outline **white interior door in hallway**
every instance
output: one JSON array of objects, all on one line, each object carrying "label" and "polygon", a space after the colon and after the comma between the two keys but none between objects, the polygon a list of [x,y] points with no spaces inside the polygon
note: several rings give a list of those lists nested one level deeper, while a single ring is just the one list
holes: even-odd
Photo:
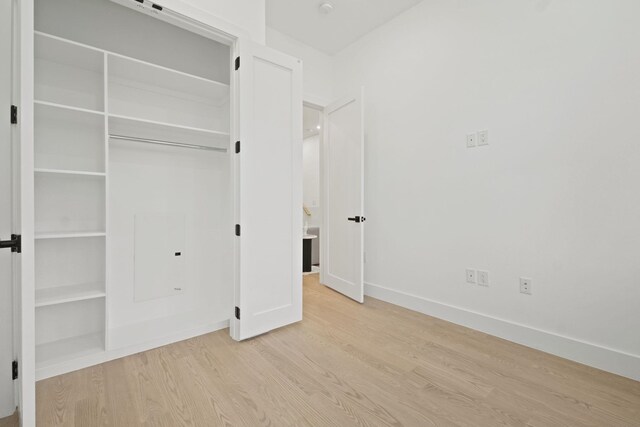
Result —
[{"label": "white interior door in hallway", "polygon": [[324,115],[324,134],[322,154],[324,224],[321,241],[323,256],[321,266],[321,282],[335,290],[359,302],[363,302],[364,290],[363,269],[364,212],[364,169],[363,164],[364,142],[363,95],[361,91],[325,107]]}]

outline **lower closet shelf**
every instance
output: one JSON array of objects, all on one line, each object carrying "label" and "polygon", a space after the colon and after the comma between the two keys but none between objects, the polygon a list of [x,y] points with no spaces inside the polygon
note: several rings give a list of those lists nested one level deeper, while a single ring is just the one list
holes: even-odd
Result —
[{"label": "lower closet shelf", "polygon": [[104,333],[94,333],[92,334],[78,336],[42,344],[36,346],[36,368],[42,368],[68,361],[72,359],[98,353],[104,351]]},{"label": "lower closet shelf", "polygon": [[71,302],[105,297],[104,283],[88,283],[86,284],[81,284],[48,288],[40,289],[36,289],[35,298],[35,307],[41,307]]}]

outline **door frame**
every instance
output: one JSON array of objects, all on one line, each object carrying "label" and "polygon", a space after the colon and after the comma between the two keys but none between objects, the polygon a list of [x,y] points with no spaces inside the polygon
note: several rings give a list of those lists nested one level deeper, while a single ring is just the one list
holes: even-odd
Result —
[{"label": "door frame", "polygon": [[[320,122],[322,129],[318,132],[319,150],[319,196],[321,211],[323,211],[325,202],[324,197],[324,165],[323,161],[324,135],[324,111],[328,103],[316,97],[309,95],[303,95],[303,108],[305,107],[313,109],[320,113]],[[323,215],[318,238],[319,238],[319,252],[320,267],[319,280],[322,284],[325,273],[323,269],[324,263],[323,261],[324,255],[323,243],[325,239],[323,235],[324,231],[324,215]]]}]

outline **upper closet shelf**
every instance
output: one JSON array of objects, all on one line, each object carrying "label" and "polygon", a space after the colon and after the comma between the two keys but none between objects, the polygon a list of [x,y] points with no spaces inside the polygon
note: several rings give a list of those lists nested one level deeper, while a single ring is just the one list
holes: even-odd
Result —
[{"label": "upper closet shelf", "polygon": [[36,58],[71,67],[102,74],[104,70],[104,63],[103,65],[104,54],[100,50],[78,43],[44,33],[36,31],[34,40],[35,46]]},{"label": "upper closet shelf", "polygon": [[54,169],[42,168],[34,168],[35,173],[46,174],[50,174],[73,175],[92,176],[103,177],[107,174],[103,172],[95,172],[75,170]]},{"label": "upper closet shelf", "polygon": [[119,84],[158,92],[162,92],[204,103],[219,106],[229,101],[230,85],[153,64],[116,54],[108,54],[108,73],[111,83]]},{"label": "upper closet shelf", "polygon": [[100,115],[104,116],[104,112],[96,110],[83,108],[70,105],[63,104],[45,101],[39,100],[35,100],[33,104],[38,105],[45,107],[65,110],[91,114]]},{"label": "upper closet shelf", "polygon": [[[106,67],[112,84],[135,87],[143,90],[163,91],[209,105],[221,106],[229,102],[230,88],[229,84],[206,78],[132,58],[41,32],[35,30],[36,72],[36,99],[92,109],[101,110],[102,106],[104,72]],[[108,58],[108,66],[104,67],[105,54]],[[96,99],[86,99],[91,95]]]},{"label": "upper closet shelf", "polygon": [[36,33],[35,37],[34,90],[35,99],[62,107],[73,108],[83,111],[102,111],[104,107],[104,53],[81,45],[47,35]]},{"label": "upper closet shelf", "polygon": [[56,239],[77,238],[100,237],[106,236],[106,233],[102,231],[90,231],[86,232],[82,231],[80,232],[52,232],[36,233],[34,237],[36,240],[47,239]]}]

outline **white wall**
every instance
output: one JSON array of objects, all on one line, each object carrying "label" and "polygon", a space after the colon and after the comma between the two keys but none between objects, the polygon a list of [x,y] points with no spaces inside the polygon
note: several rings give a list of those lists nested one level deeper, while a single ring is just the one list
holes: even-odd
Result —
[{"label": "white wall", "polygon": [[320,185],[320,148],[319,135],[303,139],[303,202],[312,214],[311,217],[304,215],[303,219],[311,227],[317,227],[321,226]]},{"label": "white wall", "polygon": [[303,81],[304,97],[305,101],[309,101],[323,106],[333,101],[333,57],[317,50],[271,28],[267,27],[266,36],[266,45],[295,57],[303,60]]},{"label": "white wall", "polygon": [[230,24],[244,31],[249,38],[254,41],[261,44],[265,44],[265,0],[164,0],[159,2],[161,4],[186,15],[192,16],[205,22],[224,30],[228,30],[224,25],[220,25],[220,20]]},{"label": "white wall", "polygon": [[[637,223],[640,216],[640,126],[640,57],[638,53],[640,1],[566,0],[562,1],[504,0],[427,0],[348,47],[337,56],[334,76],[338,93],[364,84],[366,92],[366,280],[369,293],[596,366],[640,379],[640,228]],[[465,267],[490,271],[490,286],[486,288],[465,283]],[[491,145],[472,149],[465,148],[466,133],[488,128]],[[519,276],[533,277],[533,296],[519,294]]]}]

